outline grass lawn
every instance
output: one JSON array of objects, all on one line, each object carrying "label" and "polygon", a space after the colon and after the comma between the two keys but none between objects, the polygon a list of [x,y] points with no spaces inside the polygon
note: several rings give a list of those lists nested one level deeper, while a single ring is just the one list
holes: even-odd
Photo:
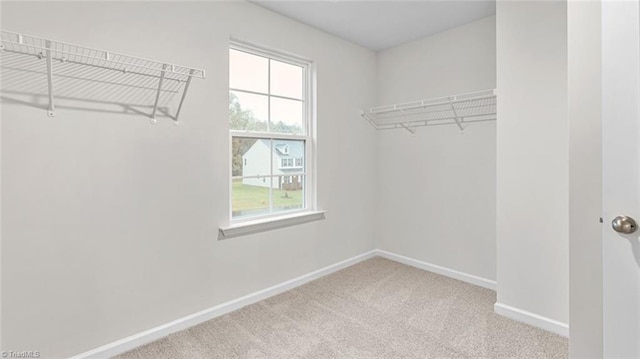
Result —
[{"label": "grass lawn", "polygon": [[[243,211],[251,212],[263,210],[268,212],[269,206],[269,188],[256,186],[244,185],[241,180],[234,180],[232,187],[232,208],[234,212]],[[272,189],[273,203],[273,208],[283,210],[297,208],[303,207],[303,190],[287,191],[276,189]]]}]

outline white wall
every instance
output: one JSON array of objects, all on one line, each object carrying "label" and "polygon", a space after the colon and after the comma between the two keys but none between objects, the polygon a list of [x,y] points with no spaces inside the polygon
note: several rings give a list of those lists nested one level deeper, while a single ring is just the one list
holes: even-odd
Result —
[{"label": "white wall", "polygon": [[497,77],[498,103],[497,144],[497,257],[498,303],[564,323],[569,320],[569,266],[568,262],[569,210],[569,159],[567,105],[567,2],[497,2]]},{"label": "white wall", "polygon": [[[379,131],[377,152],[378,162],[376,244],[378,248],[495,281],[495,191],[496,151],[495,122],[468,124],[463,135],[456,126],[420,127],[414,136],[405,131]],[[433,36],[380,52],[378,56],[378,103],[382,105],[496,88],[495,15]]]},{"label": "white wall", "polygon": [[[375,105],[376,54],[248,3],[162,2],[74,2],[34,3],[2,2],[2,25],[5,29],[207,69],[207,80],[193,80],[178,128],[165,119],[152,126],[146,117],[59,108],[55,118],[48,118],[44,109],[8,102],[2,106],[2,341],[4,350],[40,350],[44,357],[64,357],[91,349],[368,251],[372,248],[375,183],[374,131],[359,116],[359,109]],[[229,169],[228,106],[228,41],[230,36],[308,57],[317,61],[318,89],[318,206],[328,211],[326,220],[239,238],[217,241],[217,229],[228,222]]]},{"label": "white wall", "polygon": [[602,224],[598,223],[602,212],[602,89],[601,6],[599,2],[568,2],[568,71],[569,149],[569,193],[570,213],[569,222],[570,244],[570,355],[574,358],[603,358],[602,237]]}]

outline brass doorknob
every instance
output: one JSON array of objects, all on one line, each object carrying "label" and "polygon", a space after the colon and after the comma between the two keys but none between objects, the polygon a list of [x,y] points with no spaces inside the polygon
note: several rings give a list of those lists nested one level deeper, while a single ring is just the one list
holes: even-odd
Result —
[{"label": "brass doorknob", "polygon": [[612,228],[617,232],[625,234],[630,234],[635,232],[637,228],[636,222],[633,218],[625,216],[618,216],[613,219],[612,224]]}]

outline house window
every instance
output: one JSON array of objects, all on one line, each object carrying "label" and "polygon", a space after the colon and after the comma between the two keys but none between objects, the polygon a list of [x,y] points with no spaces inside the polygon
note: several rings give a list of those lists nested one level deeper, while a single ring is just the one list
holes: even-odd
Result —
[{"label": "house window", "polygon": [[302,165],[310,163],[312,134],[309,61],[239,43],[232,42],[229,52],[229,112],[231,147],[231,220],[240,220],[280,215],[286,212],[308,211],[313,209],[312,197],[311,168]]},{"label": "house window", "polygon": [[291,158],[282,158],[281,161],[281,167],[284,168],[289,167],[293,167],[293,159]]}]

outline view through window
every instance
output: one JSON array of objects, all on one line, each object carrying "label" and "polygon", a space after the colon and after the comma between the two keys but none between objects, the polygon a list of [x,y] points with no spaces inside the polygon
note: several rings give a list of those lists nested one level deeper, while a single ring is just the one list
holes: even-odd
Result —
[{"label": "view through window", "polygon": [[250,48],[240,45],[232,45],[229,51],[229,116],[231,136],[231,183],[231,219],[239,219],[260,217],[307,209],[309,205],[307,165],[311,148],[309,105],[307,86],[308,64],[271,53],[265,50]]}]

